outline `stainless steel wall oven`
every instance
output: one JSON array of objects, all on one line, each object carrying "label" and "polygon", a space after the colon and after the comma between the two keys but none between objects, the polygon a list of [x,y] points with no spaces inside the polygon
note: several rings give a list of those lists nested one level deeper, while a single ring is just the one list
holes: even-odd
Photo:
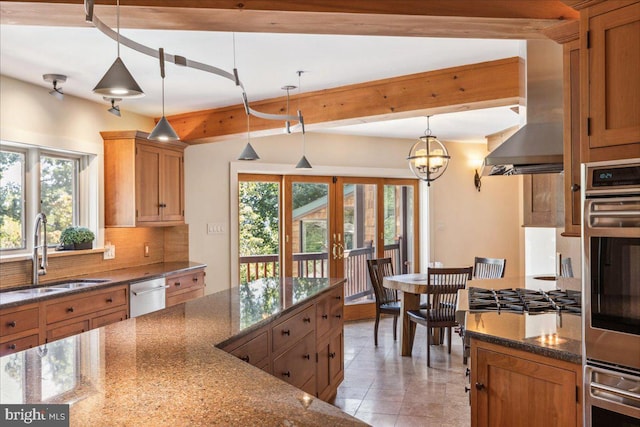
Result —
[{"label": "stainless steel wall oven", "polygon": [[583,281],[584,351],[585,419],[587,426],[640,426],[640,158],[612,163],[587,164],[584,170],[584,215],[583,219],[584,267]]}]

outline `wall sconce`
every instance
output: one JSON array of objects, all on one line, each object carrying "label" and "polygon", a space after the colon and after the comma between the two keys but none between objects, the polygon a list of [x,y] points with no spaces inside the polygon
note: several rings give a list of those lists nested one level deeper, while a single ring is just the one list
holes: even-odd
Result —
[{"label": "wall sconce", "polygon": [[430,187],[430,183],[440,177],[445,171],[449,163],[450,157],[446,148],[435,136],[431,135],[431,131],[429,125],[429,120],[430,116],[427,116],[427,128],[424,135],[420,137],[418,142],[413,145],[407,158],[411,170],[417,178],[427,182]]},{"label": "wall sconce", "polygon": [[479,193],[481,190],[481,178],[479,174],[477,169],[475,169],[474,182],[475,187]]}]

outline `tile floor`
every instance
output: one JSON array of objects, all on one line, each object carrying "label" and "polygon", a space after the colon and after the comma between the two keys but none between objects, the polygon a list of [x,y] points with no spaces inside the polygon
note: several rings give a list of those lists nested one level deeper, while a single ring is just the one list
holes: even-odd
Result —
[{"label": "tile floor", "polygon": [[399,341],[393,341],[392,318],[382,318],[379,329],[379,345],[375,348],[373,337],[373,321],[347,322],[344,329],[345,363],[345,377],[332,403],[348,413],[376,427],[397,426],[470,426],[470,408],[467,395],[464,390],[466,379],[464,374],[466,367],[462,363],[462,339],[453,332],[453,345],[451,355],[447,353],[446,345],[431,347],[431,368],[426,367],[426,328],[418,325],[412,357],[401,357]]}]

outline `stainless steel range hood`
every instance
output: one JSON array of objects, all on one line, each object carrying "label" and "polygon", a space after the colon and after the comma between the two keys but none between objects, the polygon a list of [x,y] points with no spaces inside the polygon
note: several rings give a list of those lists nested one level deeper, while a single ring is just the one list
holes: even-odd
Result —
[{"label": "stainless steel range hood", "polygon": [[484,160],[483,175],[508,175],[550,173],[557,173],[563,171],[563,129],[562,46],[550,40],[532,40],[524,42],[522,55],[526,62],[526,106],[520,106],[519,111],[521,128],[488,155]]}]

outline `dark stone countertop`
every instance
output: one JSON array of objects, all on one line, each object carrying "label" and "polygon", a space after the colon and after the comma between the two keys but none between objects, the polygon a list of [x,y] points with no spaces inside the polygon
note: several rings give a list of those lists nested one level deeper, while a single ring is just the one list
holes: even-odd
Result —
[{"label": "dark stone countertop", "polygon": [[[468,337],[513,348],[572,363],[581,364],[582,326],[582,316],[565,312],[560,314],[552,313],[531,314],[527,313],[520,314],[516,313],[487,311],[469,311],[465,312],[465,333]],[[482,287],[486,289],[522,288],[540,290],[565,289],[580,290],[580,279],[560,279],[556,281],[538,280],[531,278],[515,278],[513,279],[475,280],[468,282],[468,287]],[[467,297],[466,291],[461,291],[459,308],[463,308]]]},{"label": "dark stone countertop", "polygon": [[[173,274],[206,267],[205,264],[194,262],[167,262],[101,272],[85,275],[71,277],[53,282],[42,282],[37,286],[22,286],[0,291],[0,309],[17,306],[54,298],[64,297],[75,294],[92,291],[101,288],[105,288],[121,284],[162,277]],[[69,282],[81,282],[83,281],[91,282],[90,286],[40,294],[35,294],[24,291],[35,289],[46,288]]]},{"label": "dark stone countertop", "polygon": [[[113,324],[0,358],[3,392],[0,396],[0,403],[10,403],[11,396],[23,396],[25,403],[53,403],[70,404],[70,426],[175,426],[179,425],[236,426],[362,426],[366,424],[346,414],[340,410],[215,347],[232,337],[244,334],[340,284],[344,280],[316,279],[288,279],[260,281],[212,294],[159,311]],[[34,372],[42,372],[43,380],[33,377]]]}]

